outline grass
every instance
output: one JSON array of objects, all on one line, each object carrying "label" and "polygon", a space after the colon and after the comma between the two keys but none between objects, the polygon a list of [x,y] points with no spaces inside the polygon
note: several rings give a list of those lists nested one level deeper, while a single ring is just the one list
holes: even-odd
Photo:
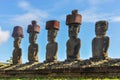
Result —
[{"label": "grass", "polygon": [[120,80],[119,78],[111,78],[113,79],[107,78],[102,79],[98,78],[93,78],[95,79],[91,78],[0,78],[0,80]]}]

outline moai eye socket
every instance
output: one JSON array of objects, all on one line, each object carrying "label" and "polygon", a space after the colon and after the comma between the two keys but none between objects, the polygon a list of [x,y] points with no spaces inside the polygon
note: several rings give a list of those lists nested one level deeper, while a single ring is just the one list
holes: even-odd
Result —
[{"label": "moai eye socket", "polygon": [[102,24],[99,26],[104,27],[105,27],[105,24]]},{"label": "moai eye socket", "polygon": [[71,25],[68,27],[71,28],[73,26]]},{"label": "moai eye socket", "polygon": [[70,26],[69,27],[69,31],[72,31],[74,26],[72,25]]}]

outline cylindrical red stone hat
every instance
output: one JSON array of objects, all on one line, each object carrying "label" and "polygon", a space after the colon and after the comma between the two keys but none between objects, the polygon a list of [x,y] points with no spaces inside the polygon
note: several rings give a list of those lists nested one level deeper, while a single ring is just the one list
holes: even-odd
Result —
[{"label": "cylindrical red stone hat", "polygon": [[22,37],[23,38],[24,37],[23,32],[23,30],[21,26],[15,26],[13,30],[12,37]]},{"label": "cylindrical red stone hat", "polygon": [[72,14],[67,15],[66,18],[66,25],[75,24],[75,23],[80,24],[82,23],[82,17],[79,13],[78,15],[78,10],[74,10],[73,9]]},{"label": "cylindrical red stone hat", "polygon": [[46,24],[46,28],[47,30],[52,29],[54,29],[59,30],[60,24],[60,22],[56,20],[49,20],[51,21],[47,21]]},{"label": "cylindrical red stone hat", "polygon": [[39,33],[40,31],[40,26],[36,24],[38,23],[34,20],[31,22],[33,24],[28,25],[27,31],[28,33],[33,32]]}]

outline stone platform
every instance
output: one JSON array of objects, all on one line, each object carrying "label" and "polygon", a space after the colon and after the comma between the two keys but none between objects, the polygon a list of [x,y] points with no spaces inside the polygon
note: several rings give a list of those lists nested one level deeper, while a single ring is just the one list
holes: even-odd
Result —
[{"label": "stone platform", "polygon": [[95,78],[120,78],[120,59],[109,59],[107,60],[102,60],[98,61],[94,60],[95,61],[91,60],[76,61],[70,62],[63,62],[51,63],[53,62],[49,63],[29,63],[13,65],[7,64],[2,65],[1,63],[0,68],[0,77],[77,77],[92,78],[90,77]]}]

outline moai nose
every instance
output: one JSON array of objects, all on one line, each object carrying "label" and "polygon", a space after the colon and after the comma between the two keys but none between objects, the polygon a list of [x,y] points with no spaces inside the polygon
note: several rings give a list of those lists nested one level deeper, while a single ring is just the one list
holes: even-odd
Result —
[{"label": "moai nose", "polygon": [[74,27],[72,25],[70,28],[71,33],[74,29]]}]

